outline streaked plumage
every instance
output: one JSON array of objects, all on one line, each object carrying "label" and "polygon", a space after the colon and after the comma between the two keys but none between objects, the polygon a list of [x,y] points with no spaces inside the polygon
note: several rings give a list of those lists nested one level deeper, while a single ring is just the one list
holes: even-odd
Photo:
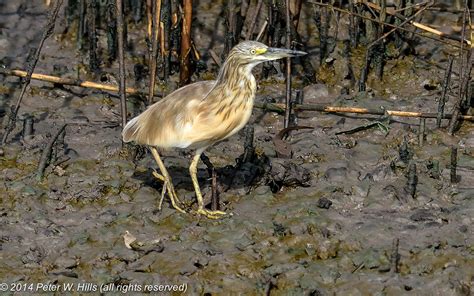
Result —
[{"label": "streaked plumage", "polygon": [[[256,89],[256,81],[251,72],[254,66],[262,62],[289,56],[301,55],[306,53],[288,50],[269,48],[262,43],[251,41],[245,41],[234,47],[229,54],[219,73],[217,81],[201,81],[178,89],[160,101],[154,104],[141,114],[130,121],[125,127],[122,133],[124,142],[136,141],[134,142],[152,147],[171,148],[191,148],[196,149],[196,154],[191,165],[190,170],[195,188],[199,206],[198,212],[212,218],[224,212],[212,212],[203,209],[202,200],[195,172],[199,156],[207,147],[236,133],[247,123],[251,115]],[[173,202],[173,195],[177,199],[171,180],[161,166],[158,153],[152,150],[154,156],[160,166],[170,196]]]}]

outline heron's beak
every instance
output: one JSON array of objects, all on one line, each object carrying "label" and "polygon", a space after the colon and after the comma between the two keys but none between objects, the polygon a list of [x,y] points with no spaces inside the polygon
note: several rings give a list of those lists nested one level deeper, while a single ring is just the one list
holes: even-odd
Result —
[{"label": "heron's beak", "polygon": [[269,47],[265,53],[263,55],[264,57],[270,59],[268,60],[273,60],[288,57],[293,57],[305,55],[307,54],[306,52],[293,50],[280,48],[273,48]]}]

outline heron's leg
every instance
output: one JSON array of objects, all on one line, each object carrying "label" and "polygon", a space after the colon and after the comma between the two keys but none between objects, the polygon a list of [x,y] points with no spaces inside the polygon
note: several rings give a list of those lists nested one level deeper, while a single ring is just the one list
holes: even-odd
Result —
[{"label": "heron's leg", "polygon": [[160,174],[154,171],[153,174],[156,178],[162,181],[167,188],[169,195],[173,195],[173,196],[169,198],[173,199],[178,202],[181,203],[174,189],[171,178],[155,147],[150,147],[150,148],[155,159],[159,167],[162,174]]},{"label": "heron's leg", "polygon": [[191,163],[189,168],[191,177],[192,179],[198,203],[198,208],[197,212],[198,214],[202,214],[209,218],[213,219],[217,219],[221,217],[222,215],[226,215],[226,213],[222,211],[212,211],[205,209],[204,208],[204,204],[197,177],[197,165],[201,155],[202,151],[201,152],[197,151]]},{"label": "heron's leg", "polygon": [[158,207],[158,208],[161,212],[162,204],[162,203],[164,199],[164,195],[166,194],[167,190],[167,183],[163,176],[154,170],[152,173],[154,177],[162,181],[163,183],[162,191],[161,196]]},{"label": "heron's leg", "polygon": [[150,147],[152,154],[160,169],[161,173],[161,175],[157,173],[154,173],[153,175],[164,182],[163,186],[167,188],[162,190],[162,196],[160,202],[160,209],[161,207],[161,203],[164,195],[167,190],[167,192],[169,197],[174,208],[180,212],[185,213],[185,211],[179,207],[178,203],[180,203],[180,202],[174,189],[171,178],[155,147]]}]

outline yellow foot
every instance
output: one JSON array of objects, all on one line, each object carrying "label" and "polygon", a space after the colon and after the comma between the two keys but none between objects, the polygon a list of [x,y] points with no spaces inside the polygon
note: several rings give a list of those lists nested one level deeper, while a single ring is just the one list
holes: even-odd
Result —
[{"label": "yellow foot", "polygon": [[227,213],[222,211],[213,211],[201,208],[197,210],[197,213],[205,216],[210,219],[218,219],[222,218],[227,215]]}]

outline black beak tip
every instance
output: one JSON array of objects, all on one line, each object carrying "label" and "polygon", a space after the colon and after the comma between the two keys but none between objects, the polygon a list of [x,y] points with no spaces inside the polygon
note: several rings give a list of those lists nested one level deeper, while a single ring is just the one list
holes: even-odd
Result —
[{"label": "black beak tip", "polygon": [[292,51],[293,56],[302,56],[307,55],[307,53],[302,51]]}]

